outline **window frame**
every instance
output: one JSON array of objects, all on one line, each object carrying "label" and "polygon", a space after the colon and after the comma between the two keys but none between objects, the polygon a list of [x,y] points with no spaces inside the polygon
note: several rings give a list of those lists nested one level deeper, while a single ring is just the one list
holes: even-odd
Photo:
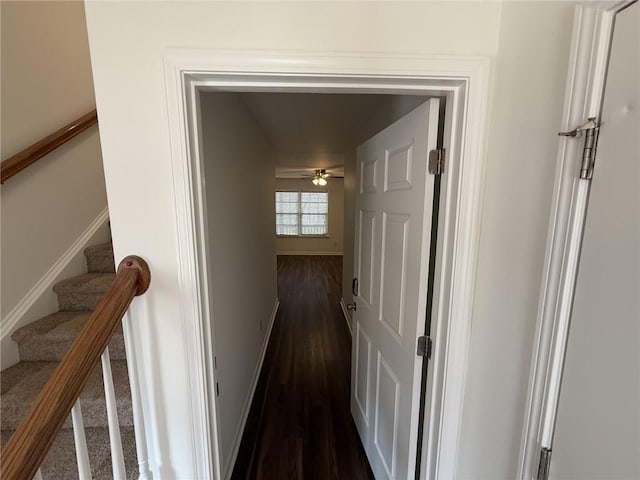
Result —
[{"label": "window frame", "polygon": [[[286,189],[276,188],[274,197],[280,192],[287,193],[298,193],[298,211],[296,214],[298,218],[297,225],[296,223],[298,233],[294,234],[281,234],[277,233],[277,200],[274,198],[274,206],[276,210],[275,215],[276,238],[330,238],[329,223],[329,216],[330,212],[329,203],[329,189],[316,191],[300,189]],[[327,196],[327,209],[326,216],[327,222],[326,229],[326,233],[322,234],[305,234],[301,233],[302,221],[302,193],[325,193]]]}]

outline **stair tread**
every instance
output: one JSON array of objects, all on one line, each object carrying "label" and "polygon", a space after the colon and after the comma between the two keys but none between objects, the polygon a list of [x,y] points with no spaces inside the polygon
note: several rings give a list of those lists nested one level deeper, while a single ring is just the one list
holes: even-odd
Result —
[{"label": "stair tread", "polygon": [[67,292],[72,291],[76,292],[80,291],[90,293],[96,293],[101,292],[106,293],[115,278],[115,273],[91,272],[68,278],[57,282],[53,287],[54,292],[60,295]]},{"label": "stair tread", "polygon": [[[3,446],[20,423],[73,341],[89,319],[99,299],[108,291],[115,277],[115,269],[112,243],[88,246],[84,252],[89,273],[59,281],[53,288],[58,297],[61,311],[48,315],[17,330],[11,336],[19,345],[21,362],[4,370],[0,376],[0,437]],[[90,375],[80,397],[93,479],[112,479],[112,470],[102,369],[99,363]],[[137,478],[137,469],[131,400],[122,329],[120,324],[114,333],[109,345],[112,373],[128,480]],[[53,443],[41,467],[44,478],[78,479],[73,433],[70,414]]]},{"label": "stair tread", "polygon": [[70,337],[74,338],[91,315],[92,312],[74,311],[59,311],[35,321],[15,331],[12,335],[12,339],[18,344],[36,335],[48,338],[55,341],[61,339]]},{"label": "stair tread", "polygon": [[92,254],[109,254],[113,255],[113,247],[111,242],[107,242],[100,244],[92,245],[85,248],[84,252]]},{"label": "stair tread", "polygon": [[[59,311],[31,323],[19,329],[12,334],[12,339],[18,344],[21,361],[60,361],[89,318],[92,312],[88,311]],[[125,359],[123,334],[121,324],[119,324],[114,333],[109,345],[112,359],[121,360]]]},{"label": "stair tread", "polygon": [[[74,480],[78,478],[75,448],[72,430],[66,429],[59,432],[41,466],[42,476],[46,479],[57,479]],[[108,428],[96,427],[94,428],[85,428],[87,443],[93,480],[113,479],[112,470]],[[127,479],[138,479],[138,472],[135,448],[135,435],[132,427],[121,427],[120,431],[125,463]],[[12,431],[2,431],[1,436],[2,446],[10,438]]]},{"label": "stair tread", "polygon": [[111,273],[115,272],[115,263],[112,242],[94,245],[85,248],[84,252],[87,262],[88,272],[96,272]]},{"label": "stair tread", "polygon": [[[2,430],[11,430],[16,428],[57,366],[59,362],[21,362],[1,372],[0,381],[1,402],[0,409],[1,426]],[[89,427],[106,426],[106,415],[102,370],[99,363],[90,376],[85,387],[80,396],[81,403],[85,425]],[[126,361],[120,360],[112,360],[111,364],[117,405],[122,425],[131,425],[131,400]],[[67,420],[66,427],[71,424]]]},{"label": "stair tread", "polygon": [[101,299],[109,289],[115,278],[115,273],[104,273],[94,272],[80,275],[63,280],[54,285],[53,290],[57,294],[59,309],[70,311],[89,311],[95,309]]},{"label": "stair tread", "polygon": [[[20,343],[31,337],[40,336],[45,337],[54,341],[64,339],[74,339],[80,331],[93,312],[89,311],[59,311],[54,313],[33,322],[17,330],[12,334],[12,338],[16,343]],[[120,324],[113,335],[122,335],[122,330]]]}]

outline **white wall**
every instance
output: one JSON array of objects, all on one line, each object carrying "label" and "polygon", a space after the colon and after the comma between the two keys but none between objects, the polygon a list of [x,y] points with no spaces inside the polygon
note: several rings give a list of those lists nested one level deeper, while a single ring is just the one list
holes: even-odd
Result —
[{"label": "white wall", "polygon": [[545,248],[561,115],[573,18],[573,5],[565,3],[546,3],[542,9],[538,2],[503,3],[489,127],[489,140],[477,283],[469,354],[459,473],[460,478],[479,479],[512,478],[516,476],[523,415]]},{"label": "white wall", "polygon": [[343,187],[343,178],[330,178],[326,187],[313,186],[310,179],[285,179],[277,178],[275,184],[275,190],[314,191],[326,191],[329,195],[329,202],[328,235],[324,237],[277,237],[276,241],[278,254],[320,254],[325,253],[339,255],[343,253],[344,202]]},{"label": "white wall", "polygon": [[[107,206],[98,128],[91,128],[9,180],[1,188],[1,243],[2,269],[1,274],[2,368],[18,361],[16,346],[7,336],[16,328],[57,309],[56,296],[47,290],[34,306],[25,299],[31,290]],[[94,108],[94,96],[83,2],[7,2],[3,1],[0,6],[1,24],[1,158],[5,159]],[[80,273],[85,267],[81,254],[64,274],[70,275]],[[106,241],[109,232],[103,228],[96,241]]]},{"label": "white wall", "polygon": [[275,214],[274,197],[274,165],[271,147],[262,131],[237,94],[231,93],[221,94],[203,94],[201,104],[208,232],[211,313],[213,322],[213,337],[217,367],[216,379],[219,384],[218,415],[223,476],[230,465],[233,446],[240,440],[242,433],[241,421],[250,404],[251,385],[257,374],[258,361],[265,341],[270,319],[276,300],[276,249],[274,235]]},{"label": "white wall", "polygon": [[[504,4],[490,2],[358,3],[147,3],[89,2],[87,14],[116,253],[142,252],[149,260],[155,277],[150,290],[132,310],[145,362],[145,374],[154,389],[143,398],[151,419],[161,424],[151,445],[152,467],[163,477],[193,477],[186,378],[186,347],[181,331],[177,291],[176,228],[174,212],[162,56],[169,47],[267,50],[393,52],[422,54],[483,55],[497,60],[494,73],[484,207],[478,283],[472,327],[470,367],[465,397],[459,470],[461,477],[513,479],[515,475],[545,240],[558,125],[572,21],[570,4],[521,2]],[[144,342],[143,333],[152,332],[155,345]]]}]

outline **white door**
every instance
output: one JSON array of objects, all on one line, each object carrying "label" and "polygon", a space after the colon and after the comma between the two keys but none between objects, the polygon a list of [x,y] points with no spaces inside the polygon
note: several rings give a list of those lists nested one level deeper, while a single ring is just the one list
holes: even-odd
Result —
[{"label": "white door", "polygon": [[425,317],[431,218],[434,187],[434,176],[427,173],[428,152],[436,147],[438,124],[439,99],[430,99],[359,147],[357,153],[355,252],[355,273],[359,282],[353,329],[351,411],[376,479],[406,479],[414,477],[418,424],[420,372],[423,358],[416,356],[416,345],[419,328],[424,328]]},{"label": "white door", "polygon": [[549,476],[553,479],[640,479],[640,301],[640,110],[640,4],[636,3],[616,15],[602,115],[602,123],[585,224],[584,235],[558,409]]}]

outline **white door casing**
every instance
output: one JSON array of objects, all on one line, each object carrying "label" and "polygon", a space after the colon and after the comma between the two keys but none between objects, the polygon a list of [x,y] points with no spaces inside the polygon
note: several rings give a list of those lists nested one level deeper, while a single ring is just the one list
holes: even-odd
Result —
[{"label": "white door casing", "polygon": [[[522,480],[537,478],[541,449],[551,449],[555,428],[574,298],[591,184],[591,180],[578,178],[584,143],[584,136],[560,138],[558,159],[545,266],[539,308],[523,433],[518,477]],[[601,119],[611,42],[616,15],[633,1],[599,2],[577,6],[574,21],[573,37],[562,125],[562,131],[570,131],[590,118]],[[596,158],[596,173],[599,164]]]},{"label": "white door casing", "polygon": [[191,434],[188,440],[193,452],[194,468],[197,478],[221,478],[217,440],[216,401],[212,388],[212,332],[208,331],[207,280],[207,254],[203,237],[205,217],[201,180],[202,161],[200,153],[198,99],[200,90],[227,91],[252,91],[417,94],[447,97],[447,120],[445,126],[448,172],[443,178],[443,206],[438,238],[442,259],[434,292],[434,325],[433,384],[429,391],[428,427],[422,455],[423,478],[454,478],[457,461],[468,351],[478,243],[484,161],[484,148],[490,62],[485,57],[417,56],[382,54],[243,51],[238,50],[167,49],[164,59],[169,134],[171,145],[174,207],[177,225],[177,256],[180,273],[178,288],[182,308],[180,321],[187,346],[188,391],[184,393],[190,400]]},{"label": "white door casing", "polygon": [[439,99],[429,100],[360,146],[357,150],[355,252],[354,271],[359,281],[358,295],[354,299],[358,309],[354,312],[352,368],[351,410],[376,479],[406,479],[414,476],[418,425],[416,419],[419,406],[419,387],[422,358],[415,355],[419,327],[424,329],[431,219],[435,177],[427,173],[428,151],[436,148],[439,108]]}]

